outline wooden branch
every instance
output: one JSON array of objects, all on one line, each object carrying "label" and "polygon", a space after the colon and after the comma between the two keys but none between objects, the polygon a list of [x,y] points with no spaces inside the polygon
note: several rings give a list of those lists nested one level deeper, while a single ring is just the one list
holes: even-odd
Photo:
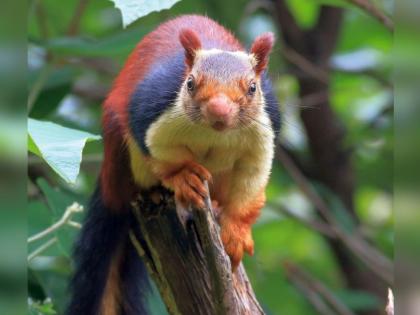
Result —
[{"label": "wooden branch", "polygon": [[308,49],[309,54],[303,57],[312,58],[312,61],[318,65],[324,67],[326,72],[328,71],[330,59],[335,49],[340,33],[344,10],[338,7],[326,5],[322,5],[320,9],[319,17],[317,22],[313,29],[308,32],[312,35],[307,38],[310,47]]},{"label": "wooden branch", "polygon": [[388,303],[386,309],[386,314],[389,315],[394,315],[394,297],[393,293],[391,289],[388,289]]},{"label": "wooden branch", "polygon": [[283,204],[270,204],[276,211],[293,219],[297,221],[308,228],[325,236],[331,238],[335,239],[337,237],[335,231],[327,224],[317,219],[306,219],[294,213],[293,211]]},{"label": "wooden branch", "polygon": [[389,17],[372,3],[368,0],[347,0],[347,2],[351,3],[356,6],[363,10],[368,14],[375,18],[380,22],[388,29],[392,32],[394,31],[394,24],[393,20]]},{"label": "wooden branch", "polygon": [[323,83],[328,84],[329,76],[328,72],[314,64],[309,60],[304,57],[293,49],[285,46],[280,50],[285,59],[290,63],[294,65],[304,73],[318,80]]},{"label": "wooden branch", "polygon": [[78,33],[81,20],[83,14],[85,10],[89,0],[79,0],[74,13],[69,24],[67,31],[67,35],[70,36],[74,36]]},{"label": "wooden branch", "polygon": [[285,1],[286,0],[272,0],[275,10],[272,12],[276,19],[280,29],[284,43],[288,46],[295,48],[293,49],[302,54],[305,50],[305,33],[299,26]]},{"label": "wooden branch", "polygon": [[174,315],[204,314],[233,315],[251,314],[256,315],[264,313],[258,302],[242,265],[232,274],[230,261],[224,250],[219,234],[219,228],[211,208],[209,198],[205,209],[185,209],[175,203],[172,193],[162,187],[158,187],[140,194],[133,204],[133,209],[138,225],[133,227],[130,232],[130,238],[146,265],[150,276],[156,283],[169,314]]},{"label": "wooden branch", "polygon": [[293,283],[302,290],[307,298],[321,314],[352,315],[356,315],[351,310],[336,297],[333,291],[328,288],[319,280],[315,278],[306,271],[297,265],[287,260],[283,265],[287,276],[290,280]]},{"label": "wooden branch", "polygon": [[[302,121],[307,137],[312,160],[318,171],[318,180],[334,192],[341,201],[352,218],[357,222],[357,217],[354,204],[355,174],[352,166],[351,151],[344,145],[346,132],[345,127],[338,118],[331,105],[329,61],[337,43],[343,18],[343,9],[335,7],[323,5],[317,22],[313,28],[304,31],[304,40],[300,40],[301,35],[297,31],[294,40],[289,40],[293,32],[284,33],[288,26],[287,20],[293,18],[284,0],[272,0],[282,5],[278,10],[282,9],[284,13],[272,12],[273,16],[277,18],[279,33],[289,48],[294,50],[304,58],[323,70],[329,76],[322,81],[308,74],[298,77],[300,98],[303,99],[311,95],[319,95],[320,100],[315,107],[309,109],[302,107],[300,111]],[[340,239],[328,239],[348,286],[353,289],[366,291],[374,293],[379,297],[384,296],[386,288],[384,277],[371,267],[372,258],[377,257],[377,250],[367,250],[367,247],[373,247],[362,239],[357,239],[340,232]],[[389,260],[382,260],[379,264],[374,263],[387,271],[386,281],[390,280]],[[324,218],[330,216],[316,197],[316,206]],[[366,264],[362,267],[353,257],[355,253]],[[296,30],[296,21],[291,20],[291,30]],[[288,19],[281,21],[280,16]],[[353,239],[357,244],[353,245]],[[379,314],[378,311],[371,314]],[[289,65],[293,64],[289,60]]]},{"label": "wooden branch", "polygon": [[343,229],[332,214],[333,213],[324,200],[318,195],[309,182],[303,175],[293,162],[285,153],[281,148],[277,148],[276,153],[277,158],[283,165],[287,171],[296,183],[302,192],[307,198],[318,210],[321,215],[325,220],[333,234],[334,238],[340,240],[344,246],[357,257],[379,278],[389,284],[393,283],[393,263],[385,256],[363,239],[356,231],[350,234]]}]

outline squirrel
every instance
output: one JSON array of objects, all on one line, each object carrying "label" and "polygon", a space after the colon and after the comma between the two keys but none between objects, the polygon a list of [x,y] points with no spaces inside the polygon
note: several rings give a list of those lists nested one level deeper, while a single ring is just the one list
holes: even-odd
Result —
[{"label": "squirrel", "polygon": [[208,192],[203,181],[208,181],[212,205],[217,209],[222,241],[231,261],[233,270],[237,268],[245,252],[253,256],[254,246],[250,227],[256,220],[265,202],[265,190],[270,174],[276,138],[280,128],[280,116],[277,102],[266,70],[274,39],[272,32],[257,36],[248,53],[233,34],[210,18],[196,15],[186,15],[167,21],[143,38],[128,58],[103,105],[103,117],[104,159],[96,191],[91,199],[90,208],[75,249],[76,271],[71,285],[72,295],[66,315],[90,315],[145,314],[144,300],[147,284],[139,279],[148,278],[145,269],[128,239],[128,230],[132,220],[130,216],[130,202],[139,190],[161,185],[173,191],[176,201],[181,204],[202,208]]}]

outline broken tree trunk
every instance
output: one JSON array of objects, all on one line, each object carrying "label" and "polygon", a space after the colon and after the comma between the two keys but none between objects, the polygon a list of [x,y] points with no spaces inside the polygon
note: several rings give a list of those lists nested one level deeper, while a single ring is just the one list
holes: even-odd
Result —
[{"label": "broken tree trunk", "polygon": [[130,238],[146,265],[149,274],[156,284],[169,313],[173,315],[243,315],[247,314],[258,315],[264,313],[258,302],[242,265],[232,274],[230,261],[224,250],[219,234],[219,228],[210,205],[210,199],[206,200],[207,206],[203,209],[185,209],[175,203],[172,193],[162,187],[158,187],[140,194],[133,204],[133,211],[139,224],[130,231]]}]

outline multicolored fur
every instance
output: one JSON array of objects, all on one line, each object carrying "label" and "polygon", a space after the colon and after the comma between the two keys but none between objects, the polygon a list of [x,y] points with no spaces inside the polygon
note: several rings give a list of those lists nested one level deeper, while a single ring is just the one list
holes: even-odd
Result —
[{"label": "multicolored fur", "polygon": [[[83,287],[83,281],[90,281],[82,268],[87,268],[93,272],[89,262],[101,267],[92,277],[99,281],[94,298],[82,313],[87,315],[142,314],[142,310],[128,311],[126,299],[131,293],[124,289],[122,276],[119,272],[127,259],[126,252],[131,250],[126,240],[126,221],[129,217],[129,206],[133,196],[139,189],[161,184],[173,190],[177,202],[202,207],[204,198],[207,192],[202,181],[208,180],[211,198],[218,207],[222,241],[235,269],[245,253],[253,254],[253,242],[250,227],[256,220],[265,201],[265,187],[268,181],[274,152],[275,139],[280,127],[280,117],[277,103],[265,70],[274,40],[272,34],[264,34],[257,38],[248,54],[233,35],[217,23],[206,17],[189,15],[177,18],[160,25],[156,30],[144,37],[128,59],[104,104],[103,126],[104,130],[105,152],[98,193],[104,218],[124,218],[117,237],[120,242],[107,235],[104,243],[100,244],[101,235],[94,235],[88,230],[96,228],[89,224],[83,229],[78,252],[84,251],[85,257],[79,258],[74,285],[74,294],[78,299],[84,294],[90,295]],[[93,256],[97,246],[110,246],[100,259]],[[78,308],[74,297],[68,315],[82,314],[70,310]],[[142,274],[140,264],[135,263],[130,266]],[[98,206],[93,206],[91,217],[97,217]],[[99,225],[108,226],[108,219],[101,219]]]},{"label": "multicolored fur", "polygon": [[149,290],[146,270],[133,246],[129,240],[128,233],[131,225],[136,223],[132,213],[127,208],[119,213],[112,210],[105,205],[103,201],[100,184],[92,197],[89,207],[89,212],[76,245],[75,255],[76,271],[71,283],[71,299],[65,315],[142,315],[147,313],[143,302]]}]

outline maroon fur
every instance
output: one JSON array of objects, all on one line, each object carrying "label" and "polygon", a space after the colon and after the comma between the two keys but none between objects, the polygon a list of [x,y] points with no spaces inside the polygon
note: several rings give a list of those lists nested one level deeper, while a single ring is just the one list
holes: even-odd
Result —
[{"label": "maroon fur", "polygon": [[185,50],[185,61],[187,65],[191,68],[193,65],[196,53],[196,51],[200,49],[201,48],[201,44],[200,40],[195,32],[189,29],[182,29],[179,36],[179,39],[181,43]]},{"label": "maroon fur", "polygon": [[256,74],[259,75],[266,67],[268,63],[270,53],[274,43],[274,34],[270,32],[261,35],[256,38],[252,45],[250,52],[256,56],[257,62],[255,69]]}]

